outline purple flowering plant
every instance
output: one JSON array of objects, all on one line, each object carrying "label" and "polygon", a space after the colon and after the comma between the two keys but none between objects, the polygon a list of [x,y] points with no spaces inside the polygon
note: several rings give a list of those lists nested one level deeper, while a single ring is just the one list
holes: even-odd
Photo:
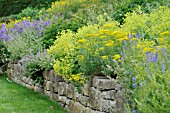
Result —
[{"label": "purple flowering plant", "polygon": [[[159,109],[161,113],[162,112],[167,113],[169,112],[170,98],[170,90],[169,86],[170,80],[170,63],[167,62],[170,61],[170,47],[168,46],[168,41],[169,43],[170,39],[165,37],[167,41],[164,45],[156,45],[156,43],[152,46],[146,44],[150,42],[142,39],[141,35],[137,34],[136,37],[129,37],[129,41],[123,41],[124,44],[120,53],[121,53],[121,57],[122,61],[118,66],[117,64],[115,68],[119,75],[123,75],[119,78],[124,81],[126,81],[121,84],[127,89],[129,89],[125,94],[127,98],[127,104],[125,105],[128,110],[128,113],[145,112],[149,113],[158,112],[157,109]],[[140,39],[138,38],[140,35]],[[142,42],[142,46],[140,46],[141,44]]]},{"label": "purple flowering plant", "polygon": [[[6,41],[5,44],[9,52],[12,53],[11,56],[12,59],[19,58],[21,58],[29,53],[30,49],[33,53],[35,53],[39,50],[37,49],[44,46],[43,45],[42,41],[45,29],[51,24],[50,20],[46,21],[40,20],[32,20],[32,21],[25,19],[27,20],[23,20],[14,24],[14,27],[10,28],[7,28],[7,25],[3,24],[2,23],[2,27],[0,29],[1,34],[0,35],[0,39],[2,39]],[[10,26],[10,23],[9,24]]]}]

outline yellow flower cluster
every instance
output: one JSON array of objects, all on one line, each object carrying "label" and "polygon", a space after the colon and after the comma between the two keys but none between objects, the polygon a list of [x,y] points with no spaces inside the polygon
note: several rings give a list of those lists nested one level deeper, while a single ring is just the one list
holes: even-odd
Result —
[{"label": "yellow flower cluster", "polygon": [[117,60],[121,58],[120,54],[116,54],[115,56],[114,54],[113,60]]},{"label": "yellow flower cluster", "polygon": [[108,58],[108,56],[102,56],[102,60],[103,58],[104,60]]},{"label": "yellow flower cluster", "polygon": [[69,81],[73,81],[83,84],[85,82],[85,78],[80,76],[83,74],[81,73],[77,74],[73,74],[69,77]]}]

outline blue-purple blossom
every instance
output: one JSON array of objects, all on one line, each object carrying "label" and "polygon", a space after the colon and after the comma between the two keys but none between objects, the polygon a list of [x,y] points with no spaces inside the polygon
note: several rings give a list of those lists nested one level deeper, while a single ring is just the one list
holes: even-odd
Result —
[{"label": "blue-purple blossom", "polygon": [[136,88],[138,86],[134,83],[132,84],[133,88]]},{"label": "blue-purple blossom", "polygon": [[136,80],[136,78],[134,77],[132,77],[132,81],[135,82]]},{"label": "blue-purple blossom", "polygon": [[0,27],[0,40],[5,40],[6,42],[10,40],[11,38],[7,28],[6,29],[6,25],[5,24],[1,24],[3,25]]},{"label": "blue-purple blossom", "polygon": [[136,110],[132,110],[132,113],[136,113]]},{"label": "blue-purple blossom", "polygon": [[162,66],[162,73],[165,74],[166,74],[165,69],[165,67],[163,63]]},{"label": "blue-purple blossom", "polygon": [[126,40],[123,40],[124,45],[128,44],[127,43]]},{"label": "blue-purple blossom", "polygon": [[152,61],[153,59],[153,62],[157,62],[158,60],[158,58],[157,57],[153,57]]},{"label": "blue-purple blossom", "polygon": [[136,38],[138,38],[142,37],[142,35],[138,33],[136,34]]}]

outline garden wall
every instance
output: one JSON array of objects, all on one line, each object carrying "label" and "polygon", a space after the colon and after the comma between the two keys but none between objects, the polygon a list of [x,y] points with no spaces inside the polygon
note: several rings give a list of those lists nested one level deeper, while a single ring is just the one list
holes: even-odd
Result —
[{"label": "garden wall", "polygon": [[49,96],[51,100],[56,101],[62,106],[69,111],[75,113],[122,113],[123,111],[122,93],[120,85],[118,82],[118,80],[114,79],[112,80],[102,76],[95,76],[88,82],[82,87],[82,91],[78,92],[76,87],[70,83],[64,80],[62,77],[55,75],[53,70],[45,71],[45,69],[42,73],[42,74],[44,78],[44,83],[43,85],[35,84],[34,85],[33,80],[27,77],[23,76],[24,70],[22,63],[20,61],[16,61],[8,64],[8,68],[7,72],[9,77],[15,82],[42,94]]}]

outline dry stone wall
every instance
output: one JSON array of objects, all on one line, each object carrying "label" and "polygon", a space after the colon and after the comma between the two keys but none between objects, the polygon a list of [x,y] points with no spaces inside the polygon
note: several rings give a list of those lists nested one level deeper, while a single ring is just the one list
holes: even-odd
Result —
[{"label": "dry stone wall", "polygon": [[33,84],[33,80],[30,78],[24,76],[24,69],[22,63],[18,61],[16,61],[8,64],[8,76],[15,82],[42,94],[49,96],[51,100],[56,101],[62,106],[69,111],[75,113],[123,113],[123,109],[122,92],[121,87],[117,80],[114,79],[112,80],[102,76],[94,76],[89,82],[85,83],[83,87],[81,92],[78,92],[76,87],[70,83],[66,81],[60,76],[55,75],[54,70],[44,70],[42,74],[43,78],[44,76],[44,81],[43,85],[37,84]]}]

